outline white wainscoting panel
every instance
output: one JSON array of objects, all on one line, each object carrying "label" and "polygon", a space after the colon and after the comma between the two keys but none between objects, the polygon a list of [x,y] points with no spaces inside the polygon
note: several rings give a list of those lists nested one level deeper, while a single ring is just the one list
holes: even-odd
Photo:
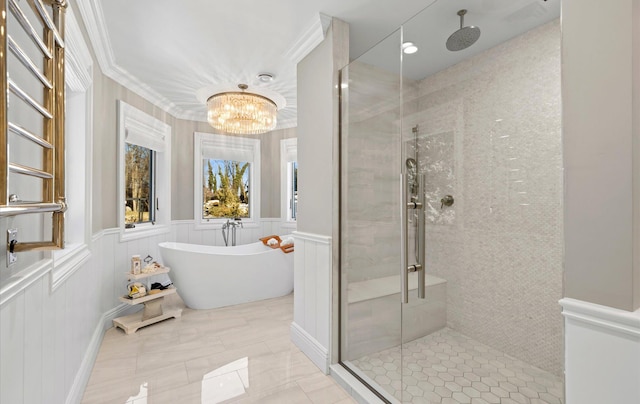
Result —
[{"label": "white wainscoting panel", "polygon": [[565,384],[567,404],[589,404],[618,403],[623,404],[640,403],[640,311],[630,312],[573,299],[560,299],[565,320]]},{"label": "white wainscoting panel", "polygon": [[[294,321],[292,325],[292,340],[325,374],[329,372],[331,317],[331,237],[300,232],[293,232],[295,243],[294,270]],[[325,355],[322,359],[317,358],[319,354]]]}]

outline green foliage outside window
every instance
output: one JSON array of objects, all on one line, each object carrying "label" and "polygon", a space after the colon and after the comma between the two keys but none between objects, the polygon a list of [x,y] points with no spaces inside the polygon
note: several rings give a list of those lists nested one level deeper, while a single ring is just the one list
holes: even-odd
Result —
[{"label": "green foliage outside window", "polygon": [[154,152],[150,149],[133,144],[125,143],[125,224],[131,224],[149,222],[155,221],[153,205],[154,196],[153,193],[153,160]]},{"label": "green foliage outside window", "polygon": [[203,159],[203,219],[222,218],[246,218],[250,217],[249,206],[249,170],[250,164],[247,162],[240,162],[229,160]]}]

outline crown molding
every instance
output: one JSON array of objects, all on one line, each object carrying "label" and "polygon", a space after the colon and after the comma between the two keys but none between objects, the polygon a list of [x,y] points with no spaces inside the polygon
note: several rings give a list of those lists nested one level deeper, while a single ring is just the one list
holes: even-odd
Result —
[{"label": "crown molding", "polygon": [[297,64],[317,46],[324,40],[328,29],[331,24],[332,17],[319,13],[312,21],[289,50],[285,53],[285,57]]},{"label": "crown molding", "polygon": [[130,90],[141,96],[146,100],[170,114],[178,118],[182,119],[190,113],[180,108],[168,99],[160,94],[144,83],[138,78],[116,64],[115,59],[103,13],[99,0],[78,0],[76,3],[80,11],[81,16],[93,47],[98,63],[103,74]]},{"label": "crown molding", "polygon": [[82,33],[72,8],[68,8],[66,13],[65,30],[65,41],[66,51],[65,62],[67,66],[66,82],[71,90],[81,92],[85,91],[92,83],[93,79],[91,70],[93,62],[89,49],[84,41]]}]

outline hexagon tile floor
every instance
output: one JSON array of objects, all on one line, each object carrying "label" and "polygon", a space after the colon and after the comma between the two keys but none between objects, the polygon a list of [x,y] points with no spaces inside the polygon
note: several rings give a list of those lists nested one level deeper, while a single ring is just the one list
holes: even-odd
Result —
[{"label": "hexagon tile floor", "polygon": [[562,380],[556,376],[534,367],[454,331],[447,327],[434,333],[405,344],[405,368],[403,372],[404,392],[400,380],[401,359],[399,346],[351,361],[356,366],[379,385],[398,400],[418,404],[459,404],[463,403],[482,404],[562,404],[563,390]]}]

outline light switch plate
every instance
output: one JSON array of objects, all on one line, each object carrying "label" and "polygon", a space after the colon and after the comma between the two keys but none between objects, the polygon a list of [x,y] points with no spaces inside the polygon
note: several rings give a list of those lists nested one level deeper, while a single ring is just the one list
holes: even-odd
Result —
[{"label": "light switch plate", "polygon": [[17,262],[17,253],[13,252],[14,253],[10,252],[10,248],[11,242],[15,240],[17,243],[17,239],[18,229],[8,229],[7,232],[7,253],[6,251],[7,257],[7,267],[8,267],[12,265]]}]

